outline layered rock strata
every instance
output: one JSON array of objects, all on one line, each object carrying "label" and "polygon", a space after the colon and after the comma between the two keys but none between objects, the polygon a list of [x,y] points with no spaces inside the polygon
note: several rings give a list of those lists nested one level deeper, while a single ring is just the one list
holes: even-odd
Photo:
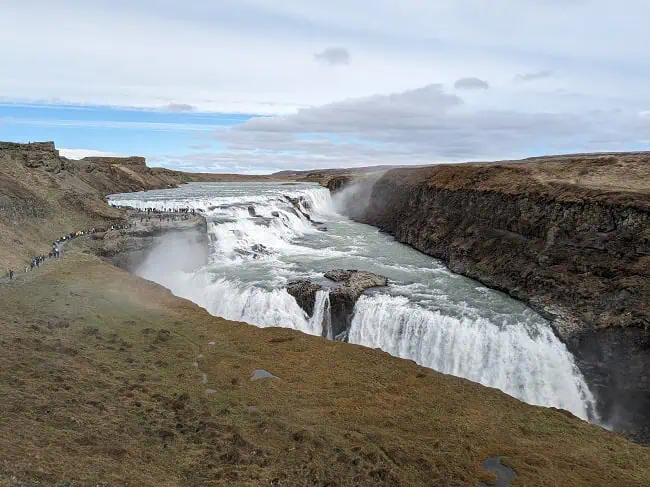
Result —
[{"label": "layered rock strata", "polygon": [[650,412],[650,156],[647,152],[557,157],[510,163],[442,165],[424,168],[391,170],[374,183],[355,182],[360,186],[358,193],[370,195],[366,202],[352,198],[347,201],[348,214],[359,221],[374,225],[421,251],[444,261],[452,271],[468,276],[526,302],[551,320],[555,330],[571,350],[599,401],[603,421],[648,440]]}]

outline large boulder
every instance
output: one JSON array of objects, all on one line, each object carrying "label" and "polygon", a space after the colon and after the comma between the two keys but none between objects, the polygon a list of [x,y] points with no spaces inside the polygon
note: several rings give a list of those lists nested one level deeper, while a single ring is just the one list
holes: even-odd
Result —
[{"label": "large boulder", "polygon": [[325,273],[325,278],[341,284],[330,292],[330,306],[332,333],[334,337],[338,337],[347,334],[351,324],[355,306],[357,301],[364,291],[371,288],[388,286],[388,278],[370,272],[353,270],[335,270]]},{"label": "large boulder", "polygon": [[313,315],[314,308],[317,292],[322,289],[322,287],[307,280],[302,280],[289,283],[287,291],[290,295],[294,297],[299,305],[309,316]]},{"label": "large boulder", "polygon": [[[365,290],[376,287],[385,287],[388,283],[387,278],[370,272],[353,270],[333,270],[324,274],[326,278],[338,284],[329,290],[330,309],[330,318],[331,330],[323,330],[323,336],[332,336],[336,338],[345,340],[350,327],[356,302]],[[323,289],[323,287],[308,280],[290,282],[287,288],[288,293],[294,297],[299,305],[309,316],[313,316],[317,292]]]},{"label": "large boulder", "polygon": [[323,274],[326,278],[335,282],[343,283],[344,287],[350,287],[356,289],[361,288],[366,289],[376,287],[385,287],[388,283],[388,279],[385,277],[371,272],[354,270],[333,270]]}]

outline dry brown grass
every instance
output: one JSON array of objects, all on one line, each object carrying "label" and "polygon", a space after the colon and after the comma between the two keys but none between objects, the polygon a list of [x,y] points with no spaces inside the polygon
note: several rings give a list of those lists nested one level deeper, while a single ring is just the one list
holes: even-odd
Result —
[{"label": "dry brown grass", "polygon": [[[312,337],[284,329],[260,329],[215,318],[193,304],[177,298],[163,288],[118,270],[91,256],[74,253],[13,285],[0,288],[0,403],[0,485],[231,485],[473,485],[486,476],[479,463],[489,455],[506,455],[519,477],[514,485],[609,486],[650,486],[650,450],[565,413],[526,405],[502,393],[459,378],[442,375],[378,351]],[[248,377],[259,367],[270,371],[282,379],[249,382]]]},{"label": "dry brown grass", "polygon": [[630,153],[614,155],[593,155],[555,156],[519,161],[509,161],[489,163],[448,164],[409,169],[403,168],[388,172],[388,177],[398,178],[402,185],[414,185],[426,180],[431,187],[459,190],[494,191],[509,194],[524,194],[556,201],[594,200],[609,204],[650,209],[650,153]]}]

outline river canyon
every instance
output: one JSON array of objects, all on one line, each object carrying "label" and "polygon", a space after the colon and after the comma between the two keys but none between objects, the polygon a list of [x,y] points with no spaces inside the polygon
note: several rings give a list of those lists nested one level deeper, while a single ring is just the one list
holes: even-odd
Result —
[{"label": "river canyon", "polygon": [[[203,215],[207,223],[207,254],[199,265],[195,258],[206,249],[195,241],[172,236],[160,239],[134,272],[200,305],[214,315],[263,327],[285,327],[382,350],[441,372],[462,377],[503,391],[527,403],[564,409],[588,421],[599,422],[596,400],[569,350],[554,332],[548,321],[518,300],[448,270],[442,262],[419,252],[370,226],[345,217],[347,201],[314,184],[260,183],[192,183],[179,188],[110,196],[113,205],[162,210],[191,208]],[[333,269],[351,269],[371,272],[387,278],[388,286],[369,289],[357,300],[345,329],[333,334],[330,296],[339,285],[324,275]],[[303,310],[286,288],[301,279],[319,286],[312,309]]]}]

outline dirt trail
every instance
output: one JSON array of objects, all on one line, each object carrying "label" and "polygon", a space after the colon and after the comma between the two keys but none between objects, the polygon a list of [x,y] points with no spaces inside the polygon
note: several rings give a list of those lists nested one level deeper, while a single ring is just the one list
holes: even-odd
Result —
[{"label": "dirt trail", "polygon": [[28,282],[39,277],[39,272],[41,268],[60,260],[64,258],[66,254],[65,249],[65,244],[71,242],[61,242],[57,247],[60,253],[60,257],[48,257],[43,261],[40,262],[38,266],[31,268],[29,264],[26,265],[27,269],[23,268],[14,271],[13,279],[10,279],[6,273],[0,276],[0,286],[4,286],[19,285],[23,282]]}]

